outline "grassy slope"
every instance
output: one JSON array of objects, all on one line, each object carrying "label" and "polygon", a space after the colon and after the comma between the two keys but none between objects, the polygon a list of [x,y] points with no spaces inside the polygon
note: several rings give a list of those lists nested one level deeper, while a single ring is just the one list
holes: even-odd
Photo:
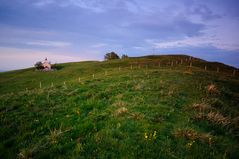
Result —
[{"label": "grassy slope", "polygon": [[[150,56],[139,58],[134,58],[127,60],[119,60],[104,62],[85,62],[61,64],[62,69],[54,72],[38,72],[31,69],[0,73],[0,158],[82,158],[224,158],[238,158],[238,126],[236,122],[239,115],[239,80],[238,75],[232,76],[233,68],[219,63],[211,63],[198,59],[189,60],[188,56]],[[192,107],[195,103],[210,105],[207,109],[199,112]],[[210,84],[215,84],[217,91],[208,94],[206,87]],[[210,111],[219,114],[215,117],[209,118]],[[225,125],[220,121],[227,121],[231,123]],[[215,72],[218,66],[220,69],[220,73]],[[204,114],[203,119],[196,116]],[[188,67],[192,61],[193,68]],[[205,64],[208,70],[204,71]],[[157,67],[159,62],[162,67]],[[41,81],[42,88],[39,87]],[[173,66],[170,65],[173,60]]]}]

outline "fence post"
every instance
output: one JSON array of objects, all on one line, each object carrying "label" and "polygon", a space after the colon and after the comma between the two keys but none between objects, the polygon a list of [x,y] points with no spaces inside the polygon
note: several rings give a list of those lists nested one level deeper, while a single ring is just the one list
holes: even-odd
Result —
[{"label": "fence post", "polygon": [[131,64],[131,69],[132,71],[133,67]]},{"label": "fence post", "polygon": [[206,64],[204,68],[205,70],[206,71],[207,71],[207,67]]},{"label": "fence post", "polygon": [[171,63],[171,68],[173,65],[173,60]]},{"label": "fence post", "polygon": [[233,70],[233,76],[237,75],[236,74],[236,70]]},{"label": "fence post", "polygon": [[93,73],[92,78],[95,78],[95,75]]},{"label": "fence post", "polygon": [[183,64],[183,60],[181,58],[181,64]]},{"label": "fence post", "polygon": [[192,62],[190,62],[190,67],[192,67]]},{"label": "fence post", "polygon": [[81,82],[81,78],[79,76],[78,80],[79,84]]},{"label": "fence post", "polygon": [[219,73],[220,69],[219,71],[219,67],[217,67],[217,73]]}]

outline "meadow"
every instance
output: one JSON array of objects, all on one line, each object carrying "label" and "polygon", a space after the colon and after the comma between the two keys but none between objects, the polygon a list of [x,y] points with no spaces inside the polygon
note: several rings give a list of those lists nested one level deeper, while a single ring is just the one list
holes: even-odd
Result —
[{"label": "meadow", "polygon": [[58,70],[49,72],[36,71],[34,68],[0,73],[0,158],[111,158],[160,158],[164,159],[177,158],[199,158],[203,159],[212,158],[239,158],[239,73],[237,69],[220,63],[206,61],[183,55],[165,55],[163,56],[152,56],[138,57],[121,60],[100,61],[89,61],[73,63],[57,64]]}]

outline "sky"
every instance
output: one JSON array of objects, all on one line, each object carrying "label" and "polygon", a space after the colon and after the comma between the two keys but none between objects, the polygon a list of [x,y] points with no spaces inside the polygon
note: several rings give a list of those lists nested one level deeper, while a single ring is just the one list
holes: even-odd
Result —
[{"label": "sky", "polygon": [[164,54],[183,54],[190,55],[212,61],[219,61],[239,68],[239,0],[148,0],[43,0],[0,0],[0,71],[4,71],[31,67],[38,61],[43,61],[46,57],[53,63],[90,60],[103,60],[104,54],[108,52],[114,51],[120,55],[125,54],[129,56],[139,56],[153,54],[157,55]]}]

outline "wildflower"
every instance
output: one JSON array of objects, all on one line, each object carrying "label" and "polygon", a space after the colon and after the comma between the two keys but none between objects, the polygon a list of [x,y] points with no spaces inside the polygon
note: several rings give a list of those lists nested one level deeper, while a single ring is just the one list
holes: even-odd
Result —
[{"label": "wildflower", "polygon": [[212,143],[212,138],[210,136],[208,140],[210,141],[208,141],[210,146]]},{"label": "wildflower", "polygon": [[157,132],[155,131],[154,130],[153,137],[155,140],[156,138]]},{"label": "wildflower", "polygon": [[148,137],[147,133],[144,134],[144,135],[144,136],[147,141]]},{"label": "wildflower", "polygon": [[195,141],[194,140],[191,142],[187,143],[186,147],[189,149],[190,149]]},{"label": "wildflower", "polygon": [[187,144],[191,147],[192,145],[191,141],[190,143]]}]

